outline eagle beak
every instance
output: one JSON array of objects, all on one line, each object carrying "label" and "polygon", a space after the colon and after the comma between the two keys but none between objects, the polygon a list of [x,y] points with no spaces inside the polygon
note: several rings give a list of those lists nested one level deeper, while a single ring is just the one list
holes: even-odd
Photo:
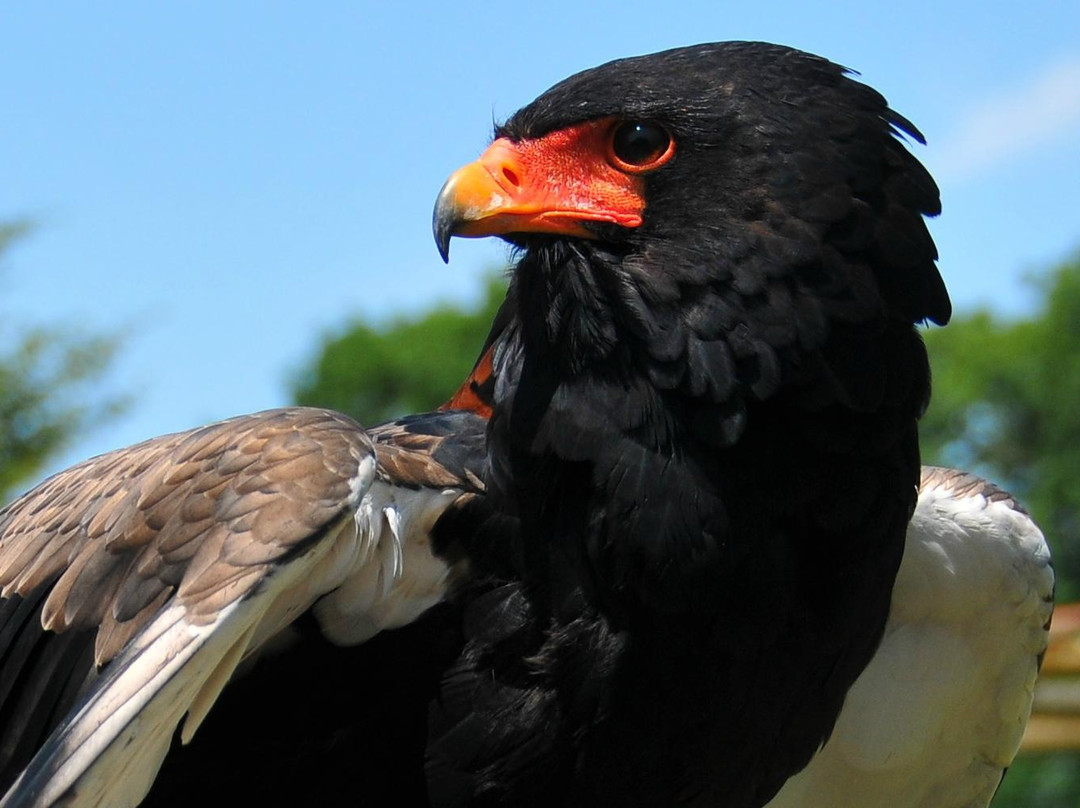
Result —
[{"label": "eagle beak", "polygon": [[493,143],[478,160],[459,169],[447,180],[439,194],[433,214],[433,228],[436,243],[443,260],[448,262],[450,239],[454,236],[476,237],[528,232],[540,232],[579,236],[589,235],[579,222],[583,211],[576,211],[557,193],[527,165],[527,158],[517,146],[506,138],[500,138]]},{"label": "eagle beak", "polygon": [[514,217],[525,217],[536,205],[530,206],[530,197],[535,195],[522,188],[520,161],[511,143],[504,138],[494,142],[478,160],[455,171],[445,183],[438,196],[433,214],[433,230],[437,246],[444,262],[448,262],[450,240],[454,235],[475,237],[507,232],[506,228]]},{"label": "eagle beak", "polygon": [[487,235],[476,231],[480,223],[512,208],[512,194],[503,185],[511,185],[505,174],[499,171],[499,166],[485,163],[486,152],[480,159],[455,171],[445,183],[439,193],[433,213],[433,231],[437,247],[444,262],[448,262],[450,241],[454,235]]},{"label": "eagle beak", "polygon": [[441,189],[432,215],[435,242],[444,261],[448,261],[450,239],[454,236],[475,237],[529,233],[541,233],[588,238],[596,237],[586,223],[606,222],[633,228],[641,224],[644,203],[638,178],[621,175],[610,166],[604,156],[600,129],[592,123],[562,130],[537,139],[518,141],[502,138],[496,139],[478,160],[454,172]]}]

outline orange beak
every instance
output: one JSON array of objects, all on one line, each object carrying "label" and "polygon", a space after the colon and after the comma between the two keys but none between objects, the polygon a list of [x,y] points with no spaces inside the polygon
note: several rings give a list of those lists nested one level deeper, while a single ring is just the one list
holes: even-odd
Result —
[{"label": "orange beak", "polygon": [[595,237],[585,223],[598,222],[633,227],[640,226],[645,205],[641,177],[619,170],[607,157],[611,120],[602,120],[576,125],[536,139],[517,141],[499,137],[478,160],[454,172],[441,189],[433,214],[433,229],[436,243],[444,261],[448,261],[450,239],[454,236],[476,237],[520,233],[545,233],[587,238]]}]

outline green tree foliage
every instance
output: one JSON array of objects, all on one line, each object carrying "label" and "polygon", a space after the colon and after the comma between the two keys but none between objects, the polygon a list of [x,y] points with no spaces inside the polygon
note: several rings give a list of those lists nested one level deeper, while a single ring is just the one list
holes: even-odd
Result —
[{"label": "green tree foliage", "polygon": [[1037,309],[1029,318],[1005,319],[983,310],[958,317],[945,329],[926,333],[934,375],[933,402],[921,428],[925,458],[929,462],[974,469],[1004,486],[1019,498],[1045,530],[1054,553],[1061,601],[1080,598],[1080,254],[1053,270],[1032,280],[1040,298]]},{"label": "green tree foliage", "polygon": [[991,808],[1076,808],[1080,803],[1080,761],[1075,752],[1067,751],[1035,756],[1027,756],[1016,759],[1011,766],[997,794],[991,804]]},{"label": "green tree foliage", "polygon": [[454,392],[471,370],[505,292],[505,285],[501,278],[491,278],[480,305],[472,310],[442,304],[418,317],[395,319],[385,326],[372,326],[358,321],[325,342],[313,365],[301,373],[292,385],[294,400],[301,404],[330,407],[349,414],[365,424],[373,424],[400,415],[434,409]]},{"label": "green tree foliage", "polygon": [[[116,340],[110,337],[90,336],[54,327],[39,327],[14,333],[0,310],[0,502],[20,484],[38,472],[47,459],[69,443],[73,437],[116,413],[122,403],[116,400],[102,401],[89,392],[89,385],[100,377],[116,350]],[[0,255],[28,230],[26,223],[0,224]]]}]

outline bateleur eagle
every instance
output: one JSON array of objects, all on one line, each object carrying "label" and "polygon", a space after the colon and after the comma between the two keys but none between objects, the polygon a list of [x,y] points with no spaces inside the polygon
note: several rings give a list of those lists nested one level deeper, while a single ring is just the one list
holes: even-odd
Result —
[{"label": "bateleur eagle", "polygon": [[[97,457],[52,477],[0,513],[0,807],[231,804],[762,806],[980,804],[976,801],[870,802],[862,794],[904,786],[908,772],[933,782],[978,775],[985,801],[1018,742],[1045,633],[1052,579],[1042,536],[1006,496],[970,477],[931,470],[913,523],[920,473],[916,423],[929,398],[929,370],[916,322],[946,322],[950,309],[923,217],[939,211],[936,185],[899,139],[919,131],[840,67],[805,53],[761,43],[721,43],[614,62],[567,79],[509,118],[483,156],[448,179],[434,210],[435,239],[445,258],[452,236],[502,235],[518,247],[509,293],[474,372],[445,408],[366,430],[339,413],[298,407],[241,417]],[[963,661],[967,632],[987,615],[1006,643]],[[962,673],[982,681],[999,721],[981,722]],[[948,727],[914,719],[923,691],[947,709]],[[946,737],[954,747],[947,761],[926,751]],[[903,753],[907,771],[885,778],[890,759]],[[906,538],[911,551],[894,589]]]}]

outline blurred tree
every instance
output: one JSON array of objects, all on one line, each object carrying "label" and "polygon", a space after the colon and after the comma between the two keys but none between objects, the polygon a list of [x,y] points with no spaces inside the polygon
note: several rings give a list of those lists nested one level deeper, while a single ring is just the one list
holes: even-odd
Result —
[{"label": "blurred tree", "polygon": [[1075,752],[1068,751],[1036,756],[1024,756],[1013,761],[990,808],[1076,808],[1080,803],[1080,760]]},{"label": "blurred tree", "polygon": [[1038,309],[1029,317],[1007,320],[984,310],[959,316],[945,329],[926,333],[934,375],[933,401],[921,428],[925,462],[969,468],[991,478],[1016,495],[1045,530],[1055,556],[1059,602],[1080,597],[1080,254],[1032,280],[1039,295]]},{"label": "blurred tree", "polygon": [[468,375],[505,293],[505,284],[499,276],[488,280],[481,303],[473,311],[443,304],[417,317],[395,319],[387,326],[375,327],[356,321],[338,335],[325,341],[315,361],[297,377],[292,386],[296,403],[329,407],[350,414],[364,424],[372,424],[400,415],[434,409],[451,395]]},{"label": "blurred tree", "polygon": [[[78,434],[116,413],[121,405],[120,400],[103,401],[87,392],[87,385],[100,377],[118,347],[115,338],[82,334],[54,327],[39,327],[14,333],[6,324],[9,320],[0,313],[0,502],[19,484],[38,472],[46,460],[66,445]],[[30,229],[26,222],[0,223],[0,255]]]}]

